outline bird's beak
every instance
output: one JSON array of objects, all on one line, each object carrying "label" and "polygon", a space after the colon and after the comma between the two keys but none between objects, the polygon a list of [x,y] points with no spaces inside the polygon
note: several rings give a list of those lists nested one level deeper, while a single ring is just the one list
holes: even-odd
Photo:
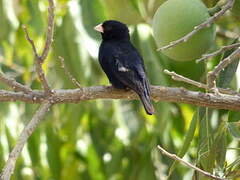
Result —
[{"label": "bird's beak", "polygon": [[99,32],[104,33],[104,30],[102,24],[100,24],[96,26],[95,25],[94,29]]}]

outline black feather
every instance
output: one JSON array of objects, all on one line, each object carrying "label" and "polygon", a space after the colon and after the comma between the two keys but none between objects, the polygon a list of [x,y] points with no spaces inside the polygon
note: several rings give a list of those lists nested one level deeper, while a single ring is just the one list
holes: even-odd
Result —
[{"label": "black feather", "polygon": [[151,102],[149,82],[146,75],[143,60],[139,53],[131,43],[128,29],[126,25],[120,22],[116,21],[105,21],[102,25],[104,31],[102,34],[102,41],[99,52],[99,61],[102,68],[106,74],[109,80],[114,87],[122,89],[129,88],[136,92],[139,96],[143,104],[145,109],[148,114],[154,114],[154,109]]}]

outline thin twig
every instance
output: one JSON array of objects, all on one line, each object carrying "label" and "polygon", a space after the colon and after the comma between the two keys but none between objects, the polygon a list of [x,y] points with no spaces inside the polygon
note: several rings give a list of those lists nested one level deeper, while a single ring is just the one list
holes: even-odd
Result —
[{"label": "thin twig", "polygon": [[216,86],[216,79],[220,72],[230,64],[236,59],[240,57],[240,47],[238,47],[234,52],[224,59],[216,66],[215,66],[213,70],[209,72],[207,77],[208,89],[213,92],[218,93]]},{"label": "thin twig", "polygon": [[74,85],[79,88],[81,88],[81,86],[77,79],[73,77],[73,75],[69,72],[64,63],[64,58],[60,56],[58,57],[61,63],[61,67],[63,68],[66,75],[69,79],[70,80],[71,80]]},{"label": "thin twig", "polygon": [[197,64],[198,63],[202,61],[215,56],[224,52],[224,51],[236,48],[240,46],[240,43],[235,43],[233,44],[221,47],[220,49],[212,53],[202,55],[202,58],[196,60]]},{"label": "thin twig", "polygon": [[202,29],[208,27],[216,20],[220,17],[224,15],[226,11],[232,7],[234,2],[234,0],[228,0],[228,2],[224,5],[220,11],[216,13],[205,21],[199,25],[194,27],[194,29],[190,32],[181,38],[175,41],[170,42],[169,44],[158,49],[156,50],[159,51],[164,50],[172,47],[175,46],[180,43],[188,41],[192,36]]},{"label": "thin twig", "polygon": [[219,180],[227,180],[224,178],[222,178],[214,175],[199,168],[195,166],[190,163],[185,161],[181,158],[174,154],[172,154],[168,152],[159,145],[157,147],[163,155],[165,155],[174,160],[176,160],[188,167],[189,167],[197,171],[203,175],[212,179]]},{"label": "thin twig", "polygon": [[15,146],[9,155],[9,157],[1,174],[0,175],[0,180],[9,180],[14,170],[17,159],[22,151],[22,150],[28,139],[35,130],[38,125],[42,120],[44,116],[51,106],[52,105],[51,103],[47,101],[42,104],[39,109],[35,114],[30,122],[25,127],[21,133],[19,138]]},{"label": "thin twig", "polygon": [[47,95],[48,95],[52,94],[52,92],[49,85],[48,84],[47,79],[46,79],[44,71],[43,71],[41,62],[37,60],[36,63],[36,71],[40,80],[42,86],[46,94]]},{"label": "thin twig", "polygon": [[[207,85],[200,82],[198,82],[183,76],[176,73],[172,71],[172,72],[169,71],[165,69],[164,72],[165,73],[171,76],[172,79],[176,81],[186,82],[187,83],[195,86],[201,88],[208,90],[209,90]],[[239,93],[235,91],[230,89],[218,88],[219,92],[224,94],[235,95],[240,95]]]},{"label": "thin twig", "polygon": [[41,56],[37,53],[36,48],[36,47],[33,40],[30,37],[26,27],[25,26],[23,27],[26,35],[26,39],[28,40],[32,47],[35,57],[36,67],[36,71],[40,80],[42,86],[47,96],[51,95],[52,93],[45,76],[44,72],[42,68],[42,63],[43,65],[44,61],[49,53],[50,48],[53,40],[54,28],[54,4],[53,0],[48,0],[49,4],[48,13],[48,20],[47,33],[47,37],[46,39],[44,48]]},{"label": "thin twig", "polygon": [[48,0],[49,4],[48,11],[48,24],[46,36],[47,36],[46,39],[45,45],[41,56],[40,59],[42,63],[43,63],[43,62],[46,58],[48,54],[51,47],[52,41],[53,43],[54,27],[54,4],[53,0]]},{"label": "thin twig", "polygon": [[26,26],[23,26],[24,31],[26,36],[26,38],[31,45],[33,50],[34,55],[35,55],[36,71],[37,73],[42,86],[47,95],[51,94],[51,90],[49,86],[44,73],[42,67],[42,63],[41,58],[38,54],[36,48],[36,47],[33,40],[30,37],[27,29]]},{"label": "thin twig", "polygon": [[164,72],[165,73],[171,76],[173,80],[178,81],[186,82],[186,83],[196,86],[200,88],[206,89],[208,88],[207,85],[204,84],[190,79],[176,73],[172,71],[172,72],[169,71],[165,69]]},{"label": "thin twig", "polygon": [[27,28],[24,24],[22,27],[25,33],[25,36],[28,41],[32,47],[33,52],[36,59],[40,58],[39,57],[39,55],[38,55],[34,41],[30,38]]},{"label": "thin twig", "polygon": [[10,87],[14,90],[17,91],[21,91],[25,93],[30,93],[32,92],[31,88],[30,88],[19,83],[14,79],[8,77],[4,74],[0,72],[0,81],[4,83]]}]

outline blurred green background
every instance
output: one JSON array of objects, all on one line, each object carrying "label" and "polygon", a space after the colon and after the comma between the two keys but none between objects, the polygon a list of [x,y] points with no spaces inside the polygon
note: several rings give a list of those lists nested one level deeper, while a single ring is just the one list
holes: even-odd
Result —
[{"label": "blurred green background", "polygon": [[[170,170],[172,174],[169,179],[175,180],[206,179],[190,169],[178,164],[173,165],[172,160],[160,154],[156,147],[159,144],[170,152],[175,153],[192,163],[197,165],[203,169],[217,175],[236,179],[240,174],[239,166],[240,162],[239,152],[240,128],[240,113],[223,110],[217,110],[197,107],[185,104],[179,104],[162,102],[154,103],[156,113],[153,117],[146,115],[139,101],[111,100],[97,100],[71,104],[55,105],[48,113],[44,120],[29,140],[17,162],[16,168],[12,180],[66,180],[91,179],[95,180],[156,179],[165,180]],[[206,72],[219,62],[224,55],[220,55],[211,59],[208,63],[182,62],[175,62],[158,52],[152,35],[151,22],[155,11],[164,0],[57,0],[55,11],[55,29],[53,46],[44,66],[48,81],[54,89],[63,89],[76,88],[66,76],[57,57],[61,56],[65,58],[65,64],[68,69],[83,86],[108,85],[108,80],[100,68],[97,60],[98,50],[101,39],[99,34],[92,29],[95,25],[107,19],[116,19],[124,22],[129,26],[131,34],[131,40],[143,56],[146,68],[151,84],[166,86],[181,86],[193,90],[199,90],[192,86],[173,81],[163,73],[164,69],[173,70],[178,73],[198,81],[205,82]],[[0,0],[0,65],[1,71],[34,89],[40,89],[41,87],[34,68],[34,59],[31,47],[25,38],[22,25],[26,25],[37,46],[38,52],[42,50],[44,42],[47,22],[47,0]],[[26,123],[30,120],[39,105],[26,104],[21,102],[14,103],[0,103],[0,168],[1,170],[21,131]],[[228,34],[239,33],[239,16],[229,13],[216,23],[218,28],[216,43],[209,51],[213,51],[223,45],[230,44],[235,41]],[[220,76],[218,85],[222,87],[230,87],[236,90],[240,87],[237,68],[238,60],[233,65],[226,69]],[[213,7],[217,1],[205,0],[204,3],[209,7]],[[8,89],[1,82],[0,89]]]}]

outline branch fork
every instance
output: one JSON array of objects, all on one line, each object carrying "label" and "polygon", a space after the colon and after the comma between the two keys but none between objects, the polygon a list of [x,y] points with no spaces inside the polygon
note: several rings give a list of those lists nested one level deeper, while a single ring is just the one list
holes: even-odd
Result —
[{"label": "branch fork", "polygon": [[[38,125],[44,117],[46,113],[53,104],[55,100],[52,98],[54,91],[50,89],[43,70],[42,65],[47,57],[48,56],[53,39],[54,25],[54,4],[53,0],[48,0],[49,4],[48,13],[48,21],[47,36],[42,54],[40,56],[38,53],[34,41],[30,37],[26,26],[22,26],[25,33],[26,38],[32,47],[33,53],[35,57],[36,69],[39,78],[41,83],[44,90],[44,94],[47,98],[41,105],[39,109],[35,114],[30,122],[26,126],[22,131],[18,140],[15,146],[9,155],[9,157],[0,175],[0,180],[9,180],[14,170],[17,159],[19,157],[22,150],[28,139],[35,130]],[[30,94],[35,102],[37,99],[33,94],[32,90],[11,79],[7,77],[1,73],[0,76],[0,80],[9,86],[13,88],[23,92],[25,96]]]},{"label": "branch fork", "polygon": [[47,96],[51,96],[52,92],[50,87],[46,79],[45,73],[44,72],[42,68],[42,64],[43,64],[48,55],[53,41],[54,29],[54,4],[53,0],[48,0],[49,5],[48,10],[48,23],[47,28],[46,39],[43,51],[40,56],[36,49],[35,43],[34,42],[30,37],[27,29],[25,25],[23,27],[24,33],[25,31],[26,38],[32,47],[34,55],[35,55],[36,70],[39,78],[41,82],[43,88]]},{"label": "branch fork", "polygon": [[230,64],[235,60],[240,57],[240,47],[238,47],[234,52],[224,59],[216,66],[215,66],[213,70],[208,73],[207,78],[208,89],[213,92],[216,93],[218,93],[216,85],[216,80],[220,72],[223,70]]}]

